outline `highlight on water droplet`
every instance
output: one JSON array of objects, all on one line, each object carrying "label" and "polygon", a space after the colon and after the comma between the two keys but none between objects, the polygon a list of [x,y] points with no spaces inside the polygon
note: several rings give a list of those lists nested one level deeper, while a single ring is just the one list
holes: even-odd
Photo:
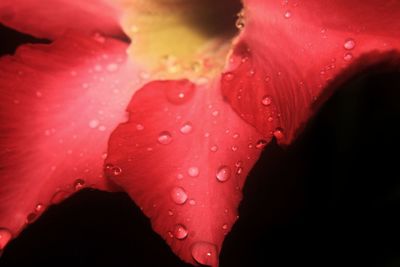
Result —
[{"label": "highlight on water droplet", "polygon": [[111,173],[115,176],[117,176],[121,174],[122,173],[122,169],[121,168],[117,166],[113,166],[111,169]]},{"label": "highlight on water droplet", "polygon": [[220,167],[219,167],[216,173],[216,177],[219,182],[225,182],[230,179],[231,174],[231,170],[229,166],[223,165]]},{"label": "highlight on water droplet", "polygon": [[74,182],[74,188],[76,191],[82,189],[84,187],[85,181],[82,179],[76,179]]},{"label": "highlight on water droplet", "polygon": [[180,129],[180,132],[183,134],[188,134],[192,131],[193,127],[191,123],[189,122],[185,122],[187,123],[184,123]]},{"label": "highlight on water droplet", "polygon": [[199,171],[200,172],[198,167],[191,166],[193,167],[189,167],[188,171],[188,175],[192,177],[197,177],[199,175]]},{"label": "highlight on water droplet", "polygon": [[167,145],[171,143],[172,142],[172,138],[171,134],[167,131],[164,131],[160,133],[158,139],[157,139],[159,143],[163,145]]},{"label": "highlight on water droplet", "polygon": [[4,228],[0,228],[0,251],[2,251],[9,242],[11,240],[12,236],[11,232],[8,229]]},{"label": "highlight on water droplet", "polygon": [[176,239],[181,240],[185,239],[188,235],[188,231],[186,227],[185,226],[181,224],[176,224],[174,228],[173,234]]},{"label": "highlight on water droplet", "polygon": [[208,266],[212,266],[214,267],[218,266],[218,250],[216,245],[211,243],[202,241],[199,241],[194,243],[191,247],[191,253],[193,258],[197,263]]},{"label": "highlight on water droplet", "polygon": [[272,100],[271,96],[266,95],[266,96],[263,97],[261,103],[265,106],[270,106],[272,102]]},{"label": "highlight on water droplet", "polygon": [[174,187],[171,191],[170,195],[171,195],[172,200],[177,204],[181,205],[185,203],[186,202],[188,198],[187,194],[183,188],[181,187]]},{"label": "highlight on water droplet", "polygon": [[144,126],[141,124],[137,124],[136,126],[136,130],[140,131],[144,130]]},{"label": "highlight on water droplet", "polygon": [[350,50],[354,49],[354,48],[356,45],[355,41],[353,40],[355,39],[349,38],[345,40],[344,45],[343,45],[345,49]]},{"label": "highlight on water droplet", "polygon": [[43,211],[45,208],[45,207],[42,203],[38,203],[35,207],[35,212],[39,213]]},{"label": "highlight on water droplet", "polygon": [[292,14],[290,10],[287,10],[286,12],[285,10],[284,17],[287,19],[291,18]]},{"label": "highlight on water droplet", "polygon": [[228,229],[228,225],[227,224],[223,224],[222,227],[223,230],[227,230]]},{"label": "highlight on water droplet", "polygon": [[273,134],[277,140],[282,140],[284,138],[284,134],[283,129],[278,127],[279,128],[276,128]]}]

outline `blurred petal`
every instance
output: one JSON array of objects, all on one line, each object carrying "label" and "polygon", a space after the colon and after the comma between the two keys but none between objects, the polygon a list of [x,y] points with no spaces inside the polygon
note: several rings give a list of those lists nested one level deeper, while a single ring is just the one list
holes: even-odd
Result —
[{"label": "blurred petal", "polygon": [[0,3],[0,22],[19,31],[30,34],[36,37],[54,39],[63,35],[68,29],[87,34],[91,34],[98,32],[108,36],[120,37],[124,36],[119,25],[119,12],[116,6],[111,4],[104,0],[10,0],[2,0]]},{"label": "blurred petal", "polygon": [[106,156],[107,142],[110,134],[117,124],[125,120],[125,108],[131,96],[140,83],[136,76],[137,70],[127,62],[125,50],[127,45],[116,40],[84,38],[76,34],[70,34],[61,38],[51,45],[26,45],[19,48],[15,56],[7,56],[0,59],[0,88],[2,96],[0,102],[0,231],[8,231],[15,237],[25,225],[37,218],[47,206],[60,201],[80,188],[89,187],[104,189],[114,189],[103,177],[103,162]]},{"label": "blurred petal", "polygon": [[261,151],[268,140],[260,140],[261,136],[254,128],[243,121],[222,98],[218,81],[196,86],[187,80],[177,81],[156,81],[148,84],[136,93],[128,107],[130,117],[127,123],[120,124],[111,136],[105,168],[107,175],[127,192],[151,220],[153,227],[167,242],[178,256],[187,262],[214,266],[218,266],[218,257],[224,237],[237,219],[237,208],[242,197],[241,192],[246,176],[258,158]]},{"label": "blurred petal", "polygon": [[291,141],[300,127],[315,111],[315,107],[320,105],[331,92],[330,87],[336,87],[347,78],[373,64],[387,60],[394,60],[392,52],[399,53],[400,43],[400,2],[395,0],[387,1],[368,0],[362,2],[342,0],[276,1],[246,0],[244,4],[245,26],[234,49],[230,63],[222,80],[222,89],[225,96],[239,114],[266,136],[275,135],[283,144]]}]

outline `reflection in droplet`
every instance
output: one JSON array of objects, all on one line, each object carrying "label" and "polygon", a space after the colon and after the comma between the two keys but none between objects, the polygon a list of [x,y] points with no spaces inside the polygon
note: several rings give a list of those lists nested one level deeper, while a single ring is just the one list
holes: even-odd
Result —
[{"label": "reflection in droplet", "polygon": [[166,145],[171,143],[172,142],[172,138],[170,133],[168,131],[164,131],[160,133],[158,138],[158,142],[163,145]]},{"label": "reflection in droplet", "polygon": [[197,263],[208,266],[212,266],[214,267],[218,266],[218,255],[217,246],[211,243],[207,242],[200,241],[195,243],[194,243],[191,248],[191,253],[193,258]]},{"label": "reflection in droplet", "polygon": [[174,231],[173,234],[175,237],[175,238],[180,240],[184,239],[188,236],[188,232],[187,228],[183,225],[182,224],[178,224],[174,227]]},{"label": "reflection in droplet", "polygon": [[229,180],[229,179],[231,175],[231,170],[229,166],[223,165],[217,171],[216,176],[217,180],[221,182],[225,182],[225,181]]},{"label": "reflection in droplet", "polygon": [[35,211],[39,213],[43,211],[45,207],[43,204],[39,203],[35,206]]},{"label": "reflection in droplet", "polygon": [[185,203],[186,202],[188,198],[187,194],[183,188],[181,187],[174,187],[171,191],[171,193],[170,194],[172,199],[175,203],[180,205]]}]

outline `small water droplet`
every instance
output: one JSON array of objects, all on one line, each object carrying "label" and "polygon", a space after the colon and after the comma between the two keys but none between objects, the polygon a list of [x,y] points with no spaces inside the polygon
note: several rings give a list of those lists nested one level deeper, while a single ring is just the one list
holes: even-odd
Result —
[{"label": "small water droplet", "polygon": [[231,147],[232,151],[236,152],[238,150],[238,146],[234,145]]},{"label": "small water droplet", "polygon": [[236,171],[236,175],[238,175],[242,174],[243,170],[243,168],[242,167],[238,167]]},{"label": "small water droplet", "polygon": [[290,10],[287,10],[286,12],[285,10],[284,17],[287,19],[291,18],[292,14]]},{"label": "small water droplet", "polygon": [[233,139],[238,139],[240,136],[240,134],[238,133],[234,133],[232,136]]},{"label": "small water droplet", "polygon": [[144,126],[141,124],[137,124],[136,126],[136,130],[140,131],[144,130]]},{"label": "small water droplet", "polygon": [[219,111],[217,110],[216,110],[212,112],[212,116],[217,117],[219,115]]},{"label": "small water droplet", "polygon": [[350,61],[354,58],[353,57],[352,53],[348,52],[349,53],[345,53],[344,58],[345,61]]},{"label": "small water droplet", "polygon": [[197,177],[199,174],[199,168],[197,167],[190,167],[188,170],[188,175],[192,177]]},{"label": "small water droplet", "polygon": [[258,140],[255,147],[258,149],[262,149],[267,145],[267,141],[262,139]]},{"label": "small water droplet", "polygon": [[114,72],[118,70],[118,64],[114,63],[110,63],[112,64],[108,64],[106,68],[108,70],[106,71],[113,72]]},{"label": "small water droplet", "polygon": [[190,201],[189,199],[189,204],[192,206],[196,205],[196,201],[192,199]]},{"label": "small water droplet", "polygon": [[167,145],[171,143],[172,142],[172,138],[170,133],[168,131],[164,131],[162,132],[161,132],[158,138],[158,142],[163,145]]},{"label": "small water droplet", "polygon": [[282,130],[282,128],[278,128],[274,131],[273,135],[274,135],[276,139],[280,140],[284,138],[283,128]]},{"label": "small water droplet", "polygon": [[97,128],[99,124],[99,120],[95,119],[91,119],[93,120],[89,121],[89,127],[93,129]]},{"label": "small water droplet", "polygon": [[223,224],[222,227],[223,230],[227,230],[228,229],[228,225],[227,224]]},{"label": "small water droplet", "polygon": [[227,82],[231,82],[234,78],[234,74],[230,72],[226,72],[228,73],[224,73],[222,77],[223,79],[223,81]]},{"label": "small water droplet", "polygon": [[180,180],[184,178],[183,174],[179,173],[178,173],[176,177],[178,177],[176,178]]},{"label": "small water droplet", "polygon": [[194,243],[191,248],[191,253],[193,258],[197,263],[208,266],[214,266],[212,267],[218,266],[218,255],[217,246],[211,243],[207,242],[200,241],[195,243]]},{"label": "small water droplet", "polygon": [[237,14],[237,19],[235,25],[237,29],[242,30],[245,26],[244,12],[242,11]]},{"label": "small water droplet", "polygon": [[35,221],[37,217],[37,214],[33,212],[31,213],[29,213],[26,219],[26,223],[29,224]]},{"label": "small water droplet", "polygon": [[61,190],[56,192],[55,193],[52,197],[51,200],[52,205],[53,204],[58,204],[67,198],[69,194],[68,192]]},{"label": "small water droplet", "polygon": [[183,134],[188,134],[192,131],[193,127],[191,123],[189,122],[185,122],[187,123],[184,123],[180,129],[180,132]]},{"label": "small water droplet", "polygon": [[231,170],[229,166],[224,165],[220,167],[219,167],[218,171],[217,169],[216,177],[218,181],[222,182],[226,182],[230,178],[231,174]]},{"label": "small water droplet", "polygon": [[173,233],[176,239],[180,240],[184,239],[188,236],[188,232],[187,228],[183,225],[182,224],[178,224],[174,227],[174,231]]},{"label": "small water droplet", "polygon": [[45,207],[43,204],[39,203],[35,206],[35,212],[39,213],[43,211]]},{"label": "small water droplet", "polygon": [[181,205],[185,203],[186,202],[188,197],[186,192],[185,191],[182,187],[174,187],[171,191],[170,195],[171,195],[172,200],[177,204]]},{"label": "small water droplet", "polygon": [[84,187],[85,181],[82,179],[76,179],[74,183],[74,188],[76,191],[82,189]]},{"label": "small water droplet", "polygon": [[355,39],[350,38],[346,39],[346,40],[343,46],[344,46],[345,49],[350,50],[354,49],[354,48],[356,45],[355,41],[353,40]]},{"label": "small water droplet", "polygon": [[7,229],[3,228],[0,228],[0,251],[2,251],[9,242],[11,240],[12,236],[11,232]]},{"label": "small water droplet", "polygon": [[172,210],[168,210],[168,214],[169,216],[173,216],[174,214]]},{"label": "small water droplet", "polygon": [[210,151],[214,152],[218,151],[218,146],[214,145],[210,147]]},{"label": "small water droplet", "polygon": [[182,104],[190,100],[193,95],[195,89],[195,85],[191,83],[186,83],[179,86],[168,87],[166,92],[167,96],[167,98],[171,103],[176,104]]},{"label": "small water droplet", "polygon": [[271,96],[266,95],[268,96],[264,96],[261,102],[264,106],[270,106],[272,102],[272,100]]}]

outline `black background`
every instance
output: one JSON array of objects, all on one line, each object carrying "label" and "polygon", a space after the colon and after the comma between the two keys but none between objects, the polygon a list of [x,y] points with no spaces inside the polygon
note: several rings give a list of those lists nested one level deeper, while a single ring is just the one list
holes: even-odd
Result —
[{"label": "black background", "polygon": [[[267,147],[248,179],[244,191],[244,199],[240,208],[240,218],[225,241],[220,259],[220,267],[235,266],[375,266],[400,267],[400,221],[398,217],[400,210],[399,148],[400,98],[400,72],[387,72],[379,73],[368,71],[356,77],[339,89],[307,126],[304,132],[293,145],[284,149],[273,143]],[[61,204],[50,209],[6,248],[0,260],[0,266],[86,265],[99,266],[187,266],[178,259],[159,236],[152,231],[149,222],[125,193],[108,193],[91,190],[83,190]],[[29,42],[46,42],[13,31],[0,25],[0,55],[12,54],[19,45]]]}]

